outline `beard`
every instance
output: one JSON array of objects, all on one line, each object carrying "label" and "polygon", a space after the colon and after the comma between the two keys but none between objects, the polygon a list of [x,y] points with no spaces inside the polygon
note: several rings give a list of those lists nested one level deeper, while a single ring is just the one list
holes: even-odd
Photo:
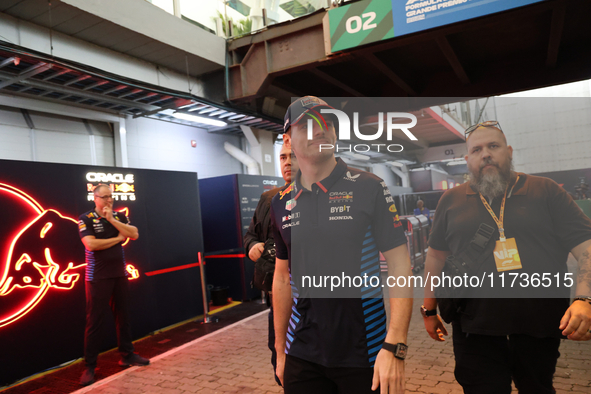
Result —
[{"label": "beard", "polygon": [[[502,165],[497,164],[490,158],[479,166],[478,169],[470,168],[471,179],[471,183],[474,188],[478,192],[489,199],[494,199],[503,195],[511,179],[514,168],[513,165],[512,158],[509,157],[507,161]],[[483,168],[487,165],[492,165],[496,167],[497,171],[487,171],[483,174]]]}]

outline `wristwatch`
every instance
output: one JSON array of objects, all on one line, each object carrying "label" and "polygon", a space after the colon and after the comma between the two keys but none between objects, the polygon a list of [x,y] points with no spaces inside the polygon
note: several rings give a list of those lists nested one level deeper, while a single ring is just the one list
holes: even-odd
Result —
[{"label": "wristwatch", "polygon": [[591,297],[587,296],[576,296],[573,301],[573,302],[578,300],[582,301],[587,302],[591,305]]},{"label": "wristwatch", "polygon": [[437,315],[437,310],[436,308],[432,310],[427,310],[423,304],[420,309],[421,313],[424,318]]},{"label": "wristwatch", "polygon": [[382,346],[382,348],[393,353],[395,358],[402,360],[404,360],[407,354],[408,347],[406,344],[402,343],[397,343],[396,345],[385,342],[384,342]]}]

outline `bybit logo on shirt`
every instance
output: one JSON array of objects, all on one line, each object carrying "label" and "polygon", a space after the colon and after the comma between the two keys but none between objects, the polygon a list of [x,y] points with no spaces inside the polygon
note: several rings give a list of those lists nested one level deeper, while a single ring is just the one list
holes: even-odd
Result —
[{"label": "bybit logo on shirt", "polygon": [[333,207],[330,208],[330,212],[331,214],[338,213],[350,212],[350,208],[352,207],[345,205],[341,206]]}]

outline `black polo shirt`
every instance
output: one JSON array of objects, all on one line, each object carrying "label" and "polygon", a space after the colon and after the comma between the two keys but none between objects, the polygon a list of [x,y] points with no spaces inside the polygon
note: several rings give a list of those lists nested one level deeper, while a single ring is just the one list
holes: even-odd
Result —
[{"label": "black polo shirt", "polygon": [[[550,179],[519,173],[519,178],[506,202],[504,218],[505,237],[515,239],[521,261],[522,269],[504,272],[507,279],[509,273],[525,273],[530,276],[535,273],[549,273],[553,282],[550,288],[531,285],[509,287],[509,281],[505,281],[505,290],[501,292],[500,281],[495,281],[495,298],[472,298],[467,301],[465,313],[460,320],[463,332],[487,335],[505,335],[521,333],[539,337],[560,337],[559,323],[569,304],[567,288],[556,290],[556,273],[563,283],[567,268],[566,263],[570,250],[585,241],[591,239],[591,222],[564,189]],[[496,224],[484,206],[478,194],[470,186],[468,182],[446,192],[439,200],[428,245],[434,249],[458,254],[467,247],[481,223],[486,223],[496,229]],[[492,252],[483,263],[477,275],[493,273],[498,274]],[[498,218],[502,197],[493,200],[491,206]],[[493,241],[500,239],[497,229],[493,235]],[[490,286],[487,279],[484,286]]]},{"label": "black polo shirt", "polygon": [[[123,248],[120,243],[106,249],[93,251],[86,250],[86,281],[93,281],[103,279],[127,276]],[[86,236],[93,236],[97,239],[107,239],[117,237],[120,233],[115,227],[104,218],[97,214],[94,209],[79,216],[79,233],[81,239]],[[122,213],[113,211],[114,218],[122,223],[126,224],[129,222],[126,216]]]},{"label": "black polo shirt", "polygon": [[319,288],[302,280],[302,276],[310,276],[318,279],[325,276],[380,277],[379,251],[387,251],[406,243],[406,238],[390,193],[384,182],[375,175],[348,167],[342,160],[338,159],[336,167],[327,178],[312,185],[312,190],[304,189],[300,182],[300,172],[289,187],[272,199],[271,216],[274,226],[277,258],[289,260],[294,300],[287,333],[286,350],[287,354],[328,367],[372,367],[386,334],[386,320],[381,287],[355,286],[330,290],[330,286]]}]

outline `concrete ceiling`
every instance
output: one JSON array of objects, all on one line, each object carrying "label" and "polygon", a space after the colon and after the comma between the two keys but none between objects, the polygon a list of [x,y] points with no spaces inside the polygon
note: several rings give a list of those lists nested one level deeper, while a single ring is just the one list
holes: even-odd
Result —
[{"label": "concrete ceiling", "polygon": [[[184,74],[188,73],[193,76],[199,76],[212,71],[223,69],[223,46],[221,50],[222,60],[217,62],[209,60],[205,55],[193,52],[180,45],[176,47],[165,42],[111,21],[59,0],[1,0],[0,5],[0,12],[7,14],[16,18],[36,24],[90,43],[150,62]],[[138,7],[149,11],[152,19],[156,15],[157,19],[141,24],[149,31],[153,31],[155,36],[161,30],[162,37],[166,37],[167,21],[173,25],[178,24],[185,29],[179,34],[187,34],[185,41],[189,42],[196,37],[196,33],[207,34],[209,40],[213,41],[222,39],[167,13],[152,5],[141,0]],[[139,8],[135,17],[140,18],[141,14]],[[155,23],[159,24],[157,28],[153,27]],[[122,12],[116,8],[115,13]],[[111,2],[104,1],[105,5]],[[182,37],[176,37],[182,41]]]}]

